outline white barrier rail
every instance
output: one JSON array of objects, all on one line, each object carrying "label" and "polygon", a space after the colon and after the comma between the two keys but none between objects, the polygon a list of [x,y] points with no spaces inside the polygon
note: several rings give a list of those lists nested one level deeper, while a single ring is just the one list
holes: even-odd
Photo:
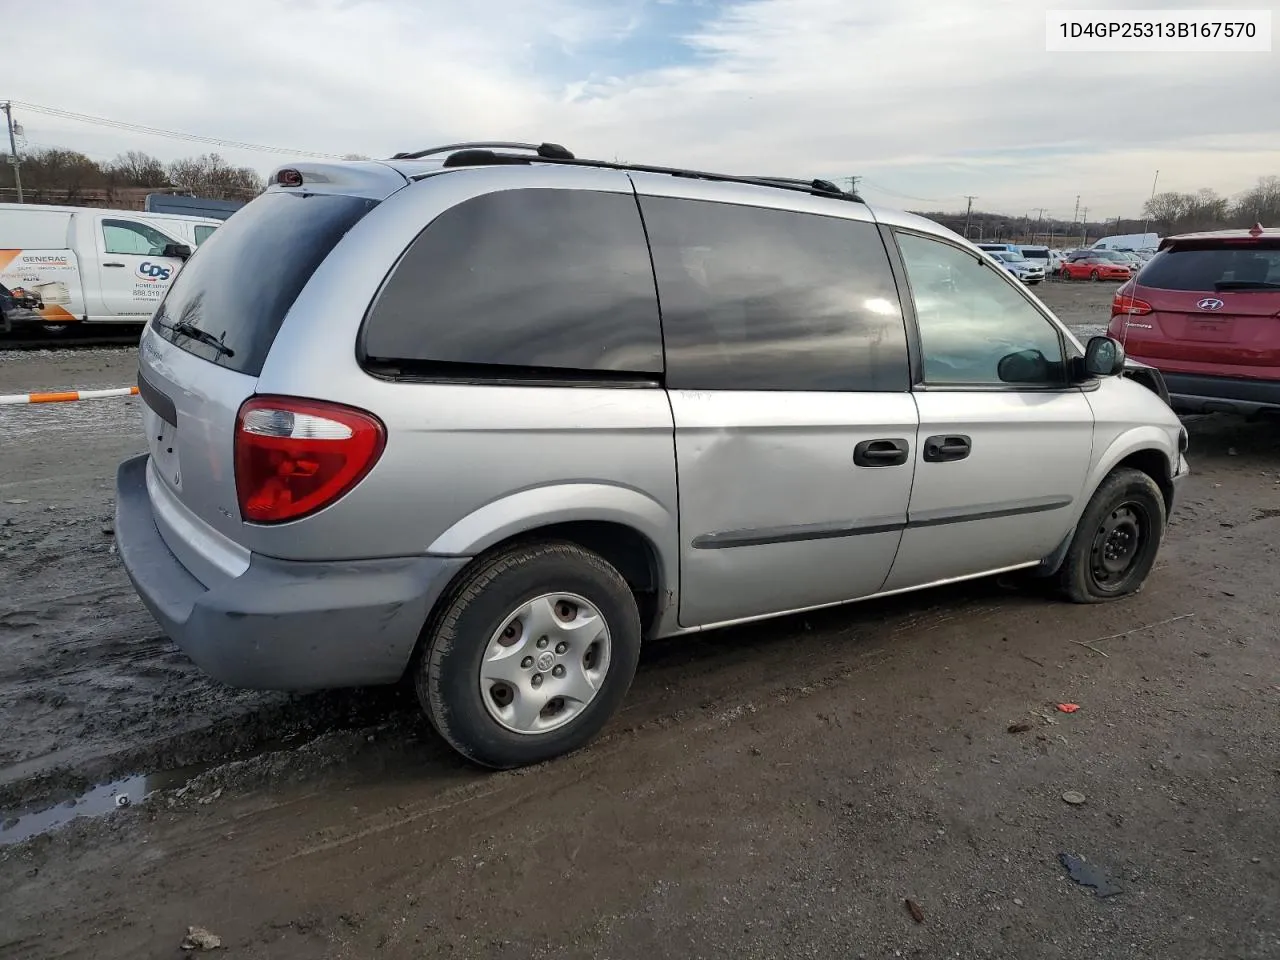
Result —
[{"label": "white barrier rail", "polygon": [[53,392],[39,392],[23,394],[0,395],[0,405],[37,404],[102,399],[133,396],[140,392],[137,386],[96,390],[84,390]]}]

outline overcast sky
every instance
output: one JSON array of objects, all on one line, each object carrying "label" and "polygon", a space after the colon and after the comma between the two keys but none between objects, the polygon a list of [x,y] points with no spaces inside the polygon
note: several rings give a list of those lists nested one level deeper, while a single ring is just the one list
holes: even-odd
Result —
[{"label": "overcast sky", "polygon": [[[561,142],[580,155],[798,177],[862,175],[866,198],[897,207],[956,210],[974,193],[977,208],[1071,218],[1077,193],[1091,218],[1138,215],[1158,168],[1160,189],[1241,191],[1263,174],[1280,174],[1280,54],[1046,54],[1045,11],[1054,8],[1219,8],[1275,6],[1216,0],[1091,0],[739,0],[224,0],[159,4],[145,0],[61,0],[55,19],[33,21],[5,44],[1,96],[115,120],[303,151],[381,156],[443,142],[493,138]],[[166,160],[218,148],[68,121],[14,108],[30,146],[66,145],[103,161],[126,149],[143,149]],[[268,172],[282,159],[267,153],[220,149],[226,159]]]}]

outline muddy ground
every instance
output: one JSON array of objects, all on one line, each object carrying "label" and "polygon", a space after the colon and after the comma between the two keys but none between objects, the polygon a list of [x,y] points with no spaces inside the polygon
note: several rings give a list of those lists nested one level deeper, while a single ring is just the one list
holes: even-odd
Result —
[{"label": "muddy ground", "polygon": [[[232,957],[1117,957],[1280,958],[1280,634],[1280,426],[1214,417],[1191,422],[1193,474],[1148,588],[1136,599],[1100,608],[1071,606],[989,581],[651,646],[624,711],[591,749],[542,768],[493,776],[455,760],[399,689],[298,696],[230,691],[204,680],[163,637],[133,596],[111,548],[111,480],[116,462],[142,448],[135,400],[0,410],[0,957],[173,957],[190,924],[211,929]],[[0,356],[0,391],[128,385],[137,361],[130,350]],[[1086,334],[1105,324],[1110,287],[1050,284],[1036,292]],[[1082,856],[1121,891],[1105,898],[1070,880],[1058,856]],[[48,824],[110,809],[48,832]]]}]

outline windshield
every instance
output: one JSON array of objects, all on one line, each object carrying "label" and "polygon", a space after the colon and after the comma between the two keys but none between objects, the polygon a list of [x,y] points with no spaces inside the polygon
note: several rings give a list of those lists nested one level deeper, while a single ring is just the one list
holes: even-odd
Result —
[{"label": "windshield", "polygon": [[1222,289],[1245,290],[1249,289],[1272,290],[1280,286],[1280,240],[1237,245],[1185,249],[1176,247],[1157,253],[1143,268],[1138,281],[1144,286],[1161,289],[1187,291],[1214,291]]},{"label": "windshield", "polygon": [[1025,258],[1019,253],[1011,251],[997,251],[994,255],[1000,259],[1009,262],[1025,262]]}]

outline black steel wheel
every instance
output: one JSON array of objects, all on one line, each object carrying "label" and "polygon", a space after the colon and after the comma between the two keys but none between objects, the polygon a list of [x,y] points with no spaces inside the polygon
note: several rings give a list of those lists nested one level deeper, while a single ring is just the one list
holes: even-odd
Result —
[{"label": "black steel wheel", "polygon": [[1119,468],[1108,476],[1098,488],[1081,517],[1059,574],[1059,586],[1068,599],[1080,603],[1098,603],[1122,598],[1140,591],[1154,565],[1165,527],[1166,514],[1164,499],[1159,487],[1149,475],[1135,469]]}]

